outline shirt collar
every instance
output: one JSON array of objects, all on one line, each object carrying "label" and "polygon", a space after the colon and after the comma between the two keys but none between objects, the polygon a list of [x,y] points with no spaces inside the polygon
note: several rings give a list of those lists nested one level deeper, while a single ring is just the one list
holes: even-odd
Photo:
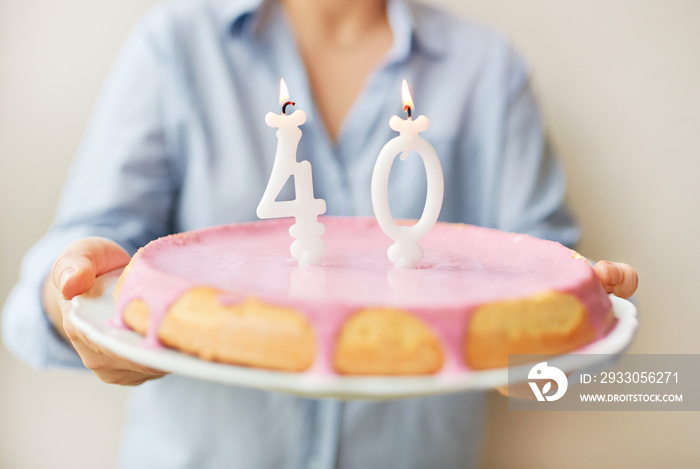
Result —
[{"label": "shirt collar", "polygon": [[421,14],[420,6],[405,0],[387,0],[387,14],[394,38],[394,44],[389,53],[389,62],[399,62],[407,60],[414,50],[432,57],[441,57],[446,51],[444,33],[432,23],[430,19]]},{"label": "shirt collar", "polygon": [[217,7],[222,26],[227,33],[240,33],[246,18],[259,11],[265,0],[219,0]]},{"label": "shirt collar", "polygon": [[[387,14],[394,38],[394,43],[389,53],[388,58],[390,62],[399,62],[407,60],[413,51],[421,52],[433,57],[441,57],[446,51],[446,45],[444,35],[440,27],[419,11],[421,7],[406,0],[387,0]],[[263,5],[267,0],[219,0],[220,17],[224,28],[228,33],[241,34],[247,31],[254,34]]]}]

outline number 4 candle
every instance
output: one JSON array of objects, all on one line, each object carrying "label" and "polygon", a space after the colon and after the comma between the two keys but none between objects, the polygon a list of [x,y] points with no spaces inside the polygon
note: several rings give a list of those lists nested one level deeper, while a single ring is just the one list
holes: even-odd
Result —
[{"label": "number 4 candle", "polygon": [[[264,119],[268,126],[278,128],[277,134],[278,144],[271,174],[267,187],[257,208],[257,214],[259,218],[295,217],[295,224],[290,227],[289,233],[295,240],[291,245],[290,252],[297,261],[299,266],[319,265],[326,250],[326,243],[320,238],[325,232],[325,226],[317,220],[317,216],[326,212],[325,200],[313,198],[312,169],[309,161],[297,161],[297,149],[302,133],[299,128],[306,120],[306,114],[301,110],[296,110],[290,115],[285,114],[288,105],[295,106],[294,102],[289,101],[289,94],[283,78],[280,83],[280,104],[282,108],[282,115],[269,112]],[[290,176],[294,177],[295,199],[288,201],[275,201],[277,196]]]},{"label": "number 4 candle", "polygon": [[[394,240],[387,253],[396,268],[417,268],[417,264],[422,260],[424,252],[418,241],[429,233],[436,222],[441,209],[444,191],[443,172],[437,155],[431,144],[417,135],[421,132],[427,130],[429,123],[428,119],[421,114],[414,122],[411,117],[413,104],[406,81],[402,81],[402,93],[404,108],[408,114],[406,121],[395,115],[389,121],[391,129],[398,131],[399,135],[388,142],[382,149],[375,164],[371,184],[371,195],[374,212],[379,225],[385,234]],[[397,155],[403,160],[407,157],[410,151],[415,151],[421,156],[425,167],[427,179],[427,195],[424,209],[419,221],[414,226],[401,226],[396,224],[391,215],[388,198],[388,179],[392,164]]]}]

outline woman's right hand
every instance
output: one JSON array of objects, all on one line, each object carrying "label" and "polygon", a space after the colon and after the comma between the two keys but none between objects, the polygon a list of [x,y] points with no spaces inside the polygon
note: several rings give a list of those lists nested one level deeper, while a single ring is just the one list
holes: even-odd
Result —
[{"label": "woman's right hand", "polygon": [[138,385],[148,380],[162,377],[165,372],[133,363],[114,354],[92,342],[66,318],[70,305],[70,301],[73,297],[88,292],[93,286],[98,276],[127,265],[130,259],[129,254],[115,242],[105,238],[92,237],[79,240],[69,245],[55,263],[51,275],[44,283],[43,299],[45,307],[50,319],[60,334],[73,345],[86,367],[93,371],[101,380],[107,383],[125,385]]}]

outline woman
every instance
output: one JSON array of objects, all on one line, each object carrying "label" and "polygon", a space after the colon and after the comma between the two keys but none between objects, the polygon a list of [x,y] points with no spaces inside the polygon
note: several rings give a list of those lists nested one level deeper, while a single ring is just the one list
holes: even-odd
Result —
[{"label": "woman", "polygon": [[[276,108],[278,78],[284,75],[294,99],[309,115],[298,151],[313,164],[315,195],[326,200],[331,215],[372,215],[369,186],[372,167],[381,146],[393,136],[387,119],[400,110],[399,85],[403,77],[410,82],[418,112],[432,119],[425,138],[435,146],[445,170],[445,199],[440,219],[528,233],[572,245],[578,234],[563,204],[564,178],[545,140],[541,120],[528,84],[529,68],[502,37],[437,10],[393,0],[289,0],[275,1],[184,0],[160,5],[137,25],[119,58],[96,109],[69,180],[54,227],[26,256],[21,278],[5,308],[3,332],[9,348],[35,366],[86,366],[105,382],[139,386],[133,391],[120,461],[122,468],[311,467],[471,467],[478,464],[483,422],[482,395],[470,393],[388,402],[320,401],[169,376],[125,360],[95,345],[64,319],[69,299],[89,289],[98,275],[125,265],[135,250],[157,236],[218,224],[253,220],[274,156],[275,134],[264,125],[263,115]],[[425,195],[422,163],[408,160],[395,166],[389,195],[395,217],[419,218]],[[628,298],[636,288],[636,273],[628,265],[598,262],[595,269],[607,290]]]}]

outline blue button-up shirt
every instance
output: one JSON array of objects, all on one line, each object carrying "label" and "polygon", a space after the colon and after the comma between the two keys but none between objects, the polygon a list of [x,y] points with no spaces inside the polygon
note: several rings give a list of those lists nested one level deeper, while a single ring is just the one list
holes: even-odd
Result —
[{"label": "blue button-up shirt", "polygon": [[[371,215],[370,178],[379,149],[396,134],[387,126],[390,116],[401,113],[400,81],[407,78],[415,101],[415,115],[428,115],[432,125],[422,136],[436,148],[445,173],[445,197],[440,219],[517,231],[572,244],[578,234],[563,206],[564,178],[544,138],[542,123],[528,83],[528,66],[502,36],[432,8],[391,0],[387,5],[394,46],[370,75],[343,123],[337,142],[330,139],[315,105],[310,85],[283,10],[276,3],[257,0],[185,0],[161,4],[137,24],[118,59],[101,96],[65,188],[57,218],[50,232],[26,255],[19,281],[4,307],[3,335],[8,348],[33,366],[82,366],[78,355],[56,335],[41,307],[40,285],[57,256],[72,240],[91,235],[110,237],[131,252],[158,236],[218,224],[252,220],[270,174],[276,147],[275,131],[264,124],[265,113],[278,110],[278,83],[283,76],[298,107],[308,113],[298,154],[312,163],[315,195],[326,200],[329,215]],[[132,393],[119,466],[126,468],[377,468],[470,467],[477,463],[482,439],[483,395],[470,393],[387,402],[315,400],[170,376],[138,386]],[[394,217],[420,218],[427,186],[420,157],[395,162],[390,181],[389,198]]]}]

